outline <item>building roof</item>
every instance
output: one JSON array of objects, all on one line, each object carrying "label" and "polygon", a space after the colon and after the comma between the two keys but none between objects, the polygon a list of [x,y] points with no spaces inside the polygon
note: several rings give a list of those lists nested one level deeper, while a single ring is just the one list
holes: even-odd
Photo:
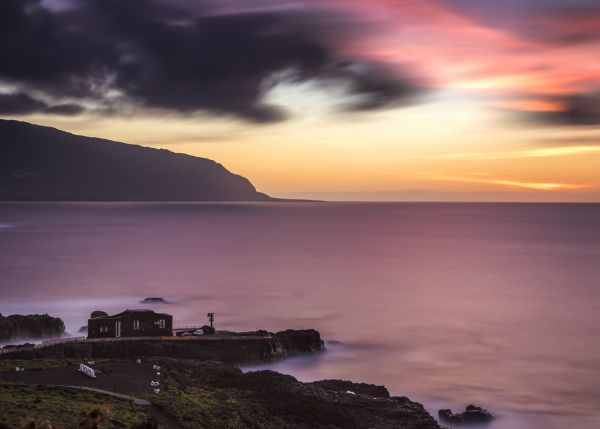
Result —
[{"label": "building roof", "polygon": [[112,315],[100,316],[92,319],[95,320],[103,319],[101,320],[113,319],[117,319],[133,313],[137,313],[141,314],[146,313],[150,313],[157,316],[163,316],[172,317],[171,315],[164,313],[156,313],[155,311],[148,309],[127,309],[118,314]]}]

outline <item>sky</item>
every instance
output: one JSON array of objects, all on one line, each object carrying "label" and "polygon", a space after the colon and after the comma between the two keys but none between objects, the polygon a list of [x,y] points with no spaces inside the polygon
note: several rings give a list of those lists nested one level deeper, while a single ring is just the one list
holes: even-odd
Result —
[{"label": "sky", "polygon": [[0,116],[51,126],[76,133],[155,147],[210,158],[247,177],[260,190],[275,196],[344,200],[529,201],[600,201],[600,54],[600,4],[599,0],[230,0],[3,0],[0,5]]}]

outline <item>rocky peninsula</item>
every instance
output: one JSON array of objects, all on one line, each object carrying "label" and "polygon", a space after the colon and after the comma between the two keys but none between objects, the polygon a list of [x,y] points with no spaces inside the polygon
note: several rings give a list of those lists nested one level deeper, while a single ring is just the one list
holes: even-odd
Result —
[{"label": "rocky peninsula", "polygon": [[[385,429],[440,429],[438,423],[421,405],[406,398],[391,396],[385,387],[340,380],[326,380],[308,383],[300,382],[293,377],[270,371],[242,372],[237,365],[258,361],[268,361],[294,355],[323,352],[324,346],[319,333],[314,330],[289,330],[276,333],[254,332],[237,334],[228,339],[224,338],[165,340],[160,344],[152,340],[141,340],[136,347],[133,341],[99,341],[67,343],[0,355],[0,427],[16,429],[31,421],[39,426],[44,420],[56,427],[79,427],[94,416],[100,427],[166,428],[238,428],[273,429],[278,428],[312,429],[372,428]],[[80,363],[89,364],[96,370],[97,378],[89,378],[77,371]],[[129,356],[120,355],[126,348],[119,348],[114,344],[127,344]],[[150,386],[151,381],[158,382],[159,389]],[[73,412],[73,404],[77,404],[77,412]]]},{"label": "rocky peninsula", "polygon": [[[38,370],[0,372],[0,396],[11,397],[11,401],[0,401],[0,428],[19,429],[27,421],[46,421],[58,427],[79,427],[93,412],[106,416],[106,425],[97,426],[110,428],[129,427],[152,429],[162,428],[209,429],[231,428],[270,429],[290,428],[299,429],[442,429],[420,404],[403,397],[392,397],[384,387],[339,380],[331,380],[303,383],[290,376],[271,371],[243,372],[236,366],[220,362],[163,358],[149,358],[138,364],[135,360],[95,362],[98,375],[95,380],[78,373],[76,364],[68,361],[29,361],[30,367],[39,364],[57,367]],[[127,396],[135,403],[124,406],[128,401],[114,401],[114,394]],[[149,380],[159,380],[160,393],[153,393]],[[72,413],[72,402],[79,402],[80,413]],[[154,370],[156,364],[160,369],[160,377]]]}]

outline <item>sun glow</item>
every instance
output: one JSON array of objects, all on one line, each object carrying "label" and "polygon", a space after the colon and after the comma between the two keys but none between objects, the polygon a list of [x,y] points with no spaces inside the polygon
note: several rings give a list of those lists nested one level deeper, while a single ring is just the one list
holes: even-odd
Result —
[{"label": "sun glow", "polygon": [[427,172],[422,175],[431,180],[454,182],[459,182],[476,184],[497,185],[502,187],[521,188],[545,191],[552,191],[575,190],[589,188],[591,185],[570,183],[550,182],[538,182],[516,179],[497,178],[481,176],[464,176],[441,173]]},{"label": "sun glow", "polygon": [[516,151],[486,152],[466,152],[450,153],[430,156],[433,158],[450,159],[464,159],[487,160],[500,159],[523,158],[553,157],[594,153],[600,152],[600,145],[596,146],[590,145],[583,145],[579,146],[571,146],[522,150]]}]

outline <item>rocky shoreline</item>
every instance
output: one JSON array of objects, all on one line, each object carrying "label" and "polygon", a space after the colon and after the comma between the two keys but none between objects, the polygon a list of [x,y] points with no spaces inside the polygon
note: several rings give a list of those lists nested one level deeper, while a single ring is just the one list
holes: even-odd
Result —
[{"label": "rocky shoreline", "polygon": [[[291,376],[269,371],[243,373],[239,368],[221,363],[173,360],[161,360],[161,369],[166,375],[165,391],[151,400],[183,423],[185,428],[234,427],[232,421],[240,422],[238,427],[272,429],[285,427],[297,429],[341,428],[348,429],[376,428],[381,429],[440,429],[439,425],[420,404],[403,397],[392,397],[384,387],[357,383],[341,380],[326,380],[303,384]],[[200,397],[202,403],[213,403],[214,409],[204,412],[195,403]],[[190,401],[190,395],[195,399]]]},{"label": "rocky shoreline", "polygon": [[67,358],[84,359],[128,359],[155,356],[185,359],[212,360],[235,364],[245,364],[271,361],[302,354],[324,351],[324,344],[318,331],[310,330],[289,330],[273,333],[264,331],[240,333],[229,333],[225,335],[216,335],[205,338],[181,339],[176,337],[159,339],[120,339],[116,341],[91,340],[74,342],[65,342],[44,347],[31,349],[15,349],[8,353],[0,354],[0,359],[63,359]]},{"label": "rocky shoreline", "polygon": [[[440,429],[439,424],[421,405],[405,397],[392,397],[385,387],[343,380],[326,380],[304,383],[291,376],[270,371],[242,372],[237,365],[276,360],[291,356],[322,352],[325,347],[318,331],[312,330],[288,330],[276,333],[260,332],[235,333],[233,338],[187,340],[146,340],[83,342],[68,343],[0,355],[0,384],[29,383],[47,388],[38,391],[35,404],[31,405],[36,418],[64,419],[60,407],[43,407],[45,391],[50,398],[55,390],[79,386],[140,397],[149,402],[151,408],[138,410],[137,420],[149,422],[145,428],[229,428],[360,429],[364,428],[393,429]],[[98,377],[90,380],[77,371],[78,363],[97,358]],[[149,388],[149,380],[160,377],[160,394]],[[3,421],[0,417],[0,423],[9,428],[19,428],[20,421]],[[161,425],[154,415],[162,416],[172,423]],[[155,365],[160,365],[160,376],[150,371]],[[20,366],[25,371],[14,371],[14,366]],[[36,409],[46,410],[42,416]],[[3,407],[11,407],[7,401]]]},{"label": "rocky shoreline", "polygon": [[[149,358],[138,364],[135,360],[121,361],[102,361],[93,365],[98,374],[96,379],[90,379],[77,372],[77,364],[67,363],[38,370],[32,369],[21,372],[0,372],[0,392],[17,392],[18,386],[37,385],[33,407],[10,408],[13,401],[0,402],[0,423],[11,429],[20,428],[21,420],[14,417],[21,413],[21,419],[31,417],[52,422],[70,418],[76,428],[77,420],[61,413],[60,406],[41,414],[32,410],[43,409],[48,397],[57,392],[66,397],[77,394],[75,387],[127,395],[147,401],[148,405],[140,408],[130,419],[147,423],[138,427],[147,429],[170,428],[197,429],[201,428],[296,429],[442,429],[422,405],[407,398],[391,396],[385,387],[342,380],[326,380],[307,383],[300,382],[293,377],[271,371],[243,372],[234,365],[221,362],[166,358]],[[149,380],[157,380],[161,392],[155,393],[149,384]],[[101,408],[103,397],[99,397],[88,406]],[[124,427],[121,421],[114,421],[112,427]],[[25,365],[42,364],[36,361],[28,361]],[[160,366],[160,375],[152,370]],[[28,417],[23,410],[33,415]]]}]

